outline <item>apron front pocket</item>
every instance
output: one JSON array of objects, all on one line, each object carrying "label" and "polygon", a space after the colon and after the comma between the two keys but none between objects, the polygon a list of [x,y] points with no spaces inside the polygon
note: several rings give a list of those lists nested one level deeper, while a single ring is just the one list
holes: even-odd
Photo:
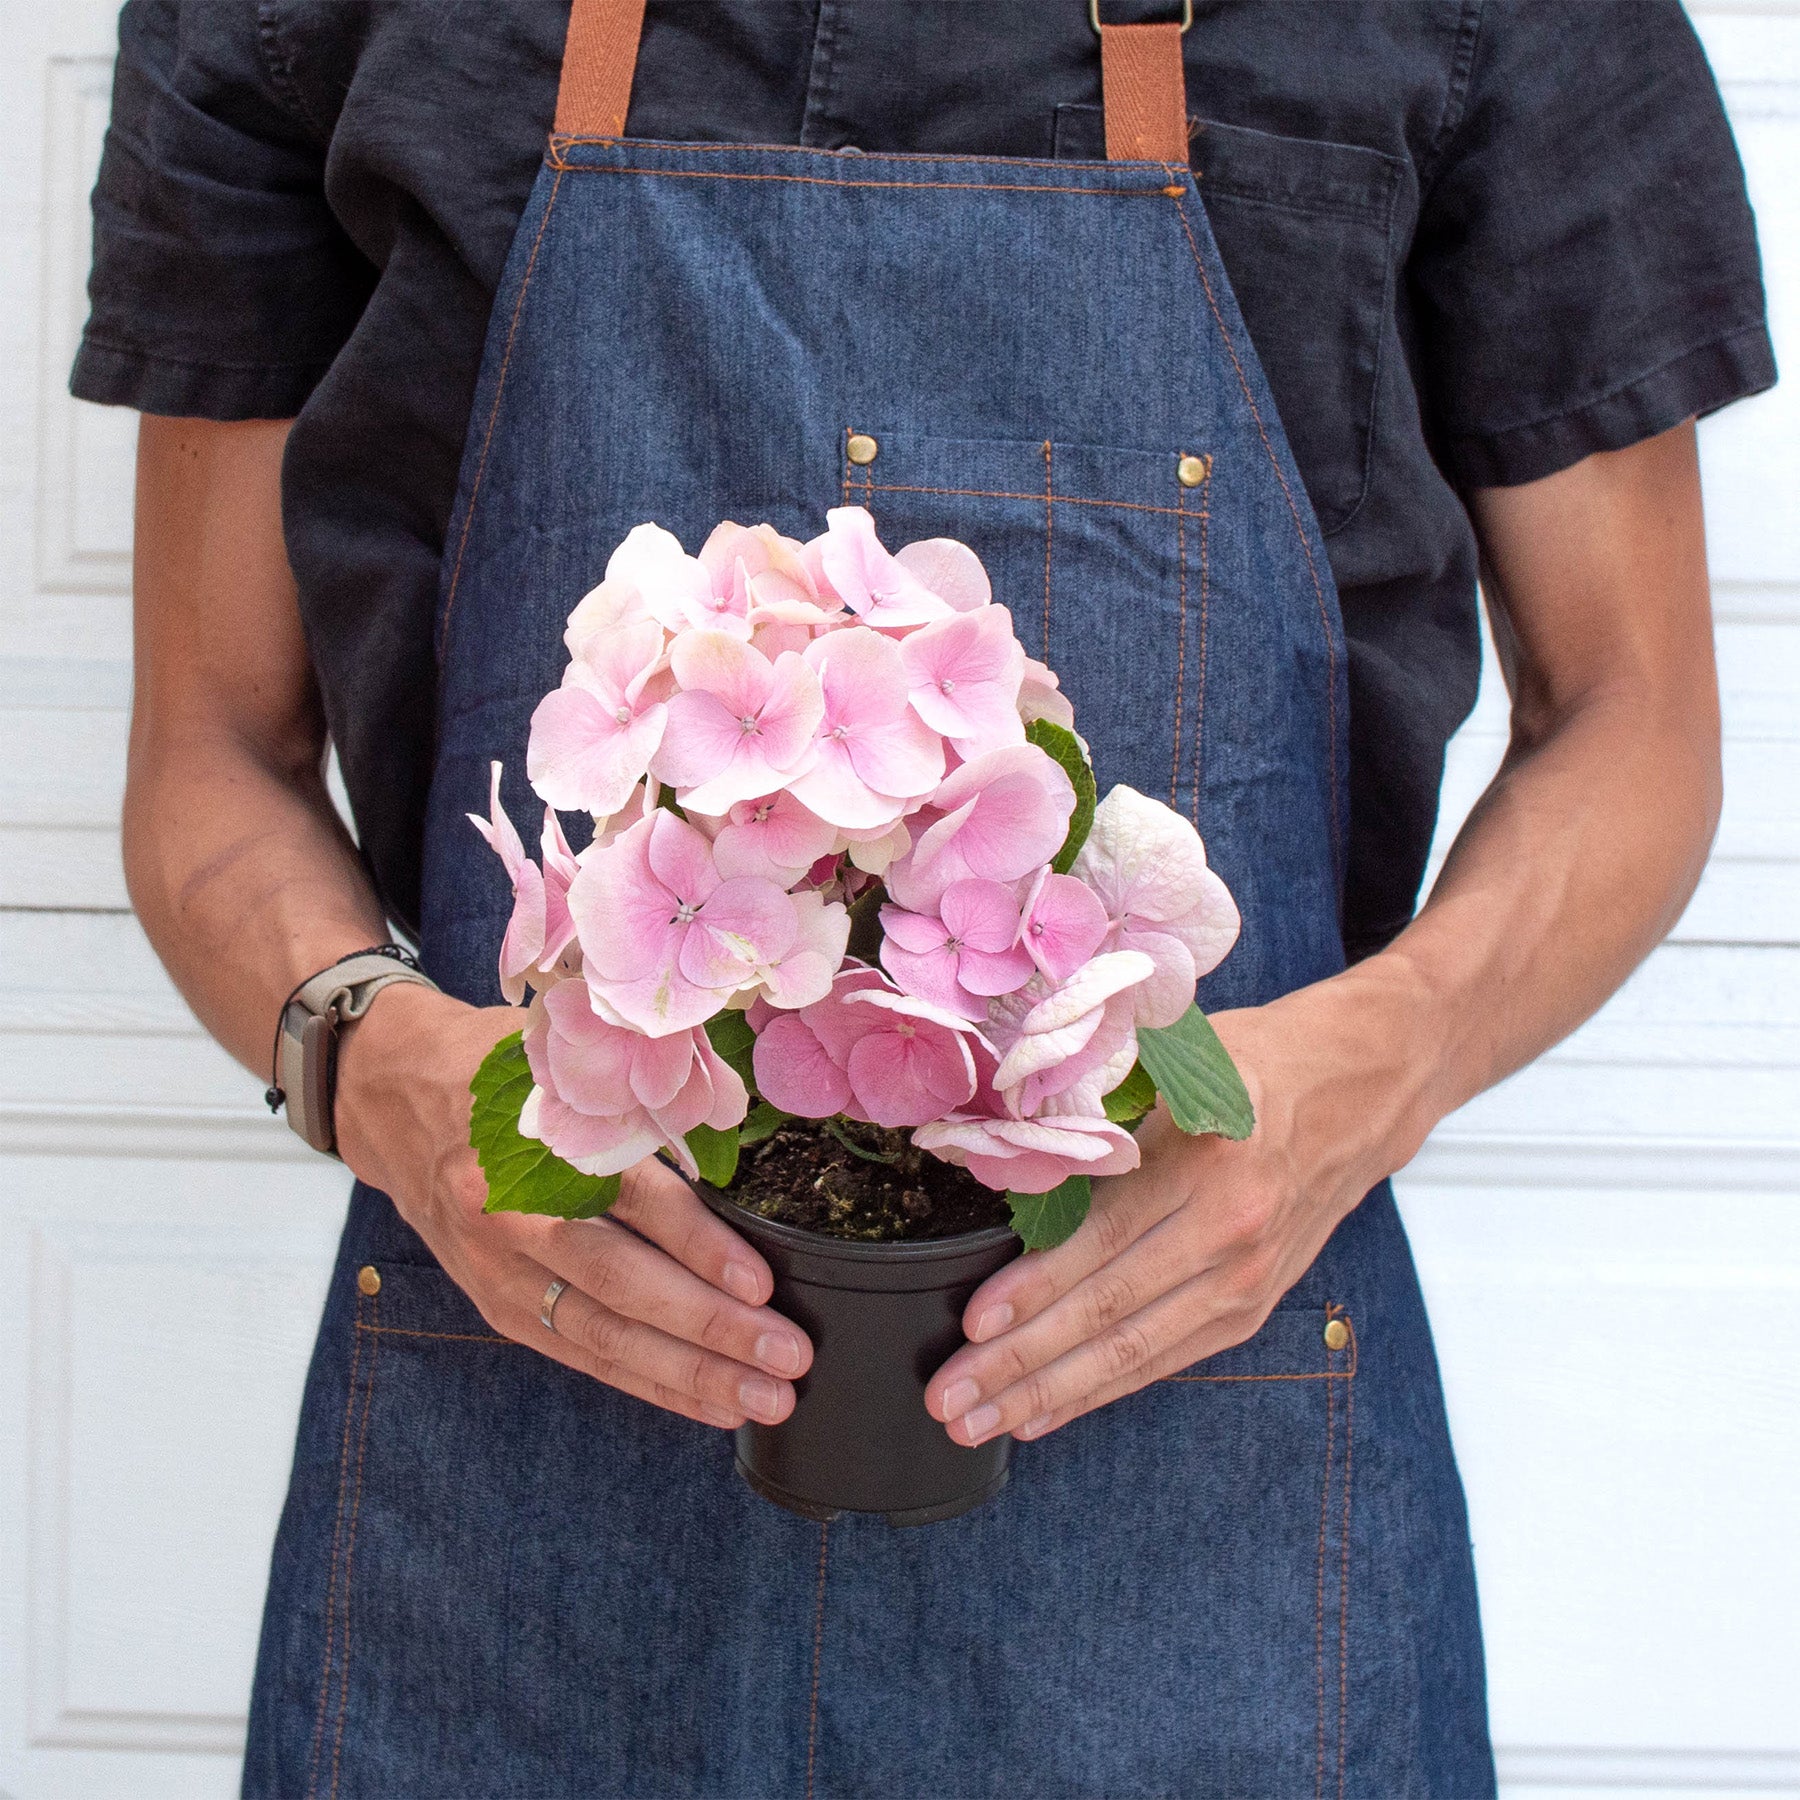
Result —
[{"label": "apron front pocket", "polygon": [[[1365,494],[1393,280],[1392,219],[1404,165],[1396,158],[1364,146],[1286,136],[1202,118],[1190,120],[1190,157],[1208,221],[1324,535],[1347,526]],[[1065,104],[1054,115],[1054,155],[1061,160],[1103,156],[1101,107]]]},{"label": "apron front pocket", "polygon": [[840,488],[842,502],[868,506],[888,547],[939,535],[964,541],[981,559],[1027,653],[1049,664],[1074,707],[1076,729],[1090,745],[1100,790],[1122,781],[1198,820],[1199,741],[1207,649],[1210,503],[1214,458],[1204,442],[1148,449],[1042,439],[970,439],[883,430],[879,421],[854,420],[846,432]]}]

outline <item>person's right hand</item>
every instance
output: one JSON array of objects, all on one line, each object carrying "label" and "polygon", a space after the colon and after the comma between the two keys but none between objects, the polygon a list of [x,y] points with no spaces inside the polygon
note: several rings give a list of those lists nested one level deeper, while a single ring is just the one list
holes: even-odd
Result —
[{"label": "person's right hand", "polygon": [[[732,1429],[749,1418],[776,1424],[793,1411],[793,1380],[811,1364],[812,1348],[803,1331],[768,1308],[773,1278],[758,1252],[711,1213],[675,1171],[650,1158],[625,1173],[619,1200],[602,1220],[568,1221],[520,1213],[482,1213],[487,1187],[469,1139],[471,1077],[493,1045],[520,1027],[517,1009],[473,1007],[417,985],[395,984],[381,991],[341,1042],[335,1115],[340,1154],[359,1177],[386,1193],[495,1330],[601,1382],[698,1421]],[[555,1277],[569,1284],[554,1307],[555,1332],[544,1329],[538,1307]]]}]

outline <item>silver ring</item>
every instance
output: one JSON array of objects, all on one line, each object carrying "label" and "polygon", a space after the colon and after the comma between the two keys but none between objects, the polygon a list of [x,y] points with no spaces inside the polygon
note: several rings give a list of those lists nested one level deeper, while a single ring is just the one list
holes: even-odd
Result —
[{"label": "silver ring", "polygon": [[540,1304],[540,1320],[549,1332],[555,1333],[554,1314],[556,1304],[569,1284],[561,1279],[554,1279],[549,1285]]}]

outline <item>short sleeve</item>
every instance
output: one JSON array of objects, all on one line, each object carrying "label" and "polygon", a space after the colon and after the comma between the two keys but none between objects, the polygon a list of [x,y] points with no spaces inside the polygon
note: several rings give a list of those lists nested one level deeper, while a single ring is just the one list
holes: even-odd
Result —
[{"label": "short sleeve", "polygon": [[1775,379],[1754,223],[1730,126],[1699,42],[1676,0],[1569,6],[1562,0],[1486,0],[1462,107],[1429,174],[1409,270],[1432,436],[1453,480],[1463,487],[1518,485],[1559,470],[1596,451],[1621,448],[1770,386]]},{"label": "short sleeve", "polygon": [[70,384],[78,397],[159,414],[227,419],[294,417],[349,336],[372,288],[373,272],[333,217],[324,193],[325,132],[288,104],[267,62],[251,0],[129,0],[122,13],[111,117],[93,201],[94,251],[89,287],[91,309]]}]

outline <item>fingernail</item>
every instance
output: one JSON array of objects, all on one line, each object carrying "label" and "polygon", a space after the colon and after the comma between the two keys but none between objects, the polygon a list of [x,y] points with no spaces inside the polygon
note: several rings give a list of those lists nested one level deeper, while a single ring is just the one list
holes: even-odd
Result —
[{"label": "fingernail", "polygon": [[969,1446],[974,1446],[992,1433],[999,1423],[1000,1417],[999,1408],[989,1403],[970,1412],[961,1420]]},{"label": "fingernail", "polygon": [[954,1420],[967,1413],[980,1397],[979,1387],[974,1381],[964,1378],[953,1382],[945,1391],[942,1402],[944,1418]]},{"label": "fingernail", "polygon": [[733,1296],[753,1305],[758,1303],[760,1294],[760,1283],[755,1272],[743,1263],[731,1261],[725,1265],[722,1274],[722,1284]]},{"label": "fingernail", "polygon": [[779,1390],[772,1380],[759,1376],[750,1376],[741,1381],[739,1388],[740,1403],[746,1413],[765,1422],[774,1423],[779,1409]]},{"label": "fingernail", "polygon": [[800,1349],[796,1341],[786,1333],[765,1333],[756,1340],[753,1354],[757,1362],[781,1375],[791,1376],[798,1373],[801,1361]]},{"label": "fingernail", "polygon": [[1050,1415],[1042,1415],[1015,1429],[1012,1435],[1018,1439],[1032,1439],[1043,1433],[1050,1425]]},{"label": "fingernail", "polygon": [[1009,1304],[1001,1303],[987,1308],[976,1318],[971,1341],[984,1341],[1008,1328],[1014,1320],[1014,1308]]}]

